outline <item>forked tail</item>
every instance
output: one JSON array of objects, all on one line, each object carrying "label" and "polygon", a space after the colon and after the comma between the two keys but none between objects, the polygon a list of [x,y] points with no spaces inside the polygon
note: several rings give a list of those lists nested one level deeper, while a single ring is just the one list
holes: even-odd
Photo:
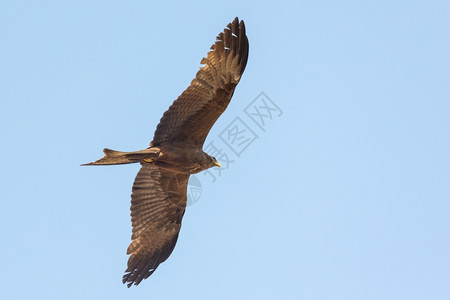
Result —
[{"label": "forked tail", "polygon": [[103,149],[105,156],[100,159],[90,163],[83,164],[80,166],[95,165],[113,165],[124,164],[137,163],[143,161],[144,159],[148,160],[152,160],[152,159],[157,157],[160,152],[160,149],[156,147],[152,147],[147,149],[138,151],[130,152],[124,152],[112,150],[107,148]]}]

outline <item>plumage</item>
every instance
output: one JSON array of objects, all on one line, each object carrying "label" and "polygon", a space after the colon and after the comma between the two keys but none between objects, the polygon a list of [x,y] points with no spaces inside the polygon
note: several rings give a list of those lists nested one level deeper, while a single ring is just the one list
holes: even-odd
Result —
[{"label": "plumage", "polygon": [[132,283],[138,284],[144,279],[151,275],[158,265],[167,259],[171,253],[176,243],[181,226],[181,222],[186,206],[186,192],[189,174],[182,174],[166,170],[158,167],[151,163],[143,163],[141,168],[136,177],[133,185],[131,199],[132,241],[127,250],[127,254],[131,254],[128,263],[128,267],[123,278],[124,283],[128,282],[129,287]]},{"label": "plumage", "polygon": [[129,287],[133,284],[137,285],[155,271],[157,267],[169,257],[173,250],[177,241],[187,201],[187,186],[190,175],[220,165],[215,158],[203,152],[202,147],[211,127],[227,107],[246,66],[249,48],[244,22],[235,18],[217,37],[206,57],[201,60],[202,66],[189,86],[173,103],[163,115],[157,127],[149,148],[132,152],[121,152],[104,148],[104,157],[87,165],[109,165],[135,163],[141,163],[141,168],[136,177],[132,188],[131,201],[132,241],[127,250],[129,258],[123,281]]},{"label": "plumage", "polygon": [[202,146],[207,135],[214,123],[227,107],[235,89],[247,64],[248,52],[248,42],[243,21],[239,23],[237,18],[225,28],[217,37],[217,41],[211,46],[211,50],[201,62],[204,66],[198,71],[190,86],[185,90],[163,115],[156,129],[153,140],[150,146],[157,146],[165,142],[173,141],[198,147]]}]

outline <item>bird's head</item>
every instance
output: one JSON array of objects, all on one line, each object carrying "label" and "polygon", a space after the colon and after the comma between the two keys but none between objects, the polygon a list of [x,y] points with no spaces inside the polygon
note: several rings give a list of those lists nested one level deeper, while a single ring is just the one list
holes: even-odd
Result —
[{"label": "bird's head", "polygon": [[215,167],[213,166],[221,167],[221,165],[216,159],[216,158],[210,155],[209,156],[210,160],[209,167]]}]

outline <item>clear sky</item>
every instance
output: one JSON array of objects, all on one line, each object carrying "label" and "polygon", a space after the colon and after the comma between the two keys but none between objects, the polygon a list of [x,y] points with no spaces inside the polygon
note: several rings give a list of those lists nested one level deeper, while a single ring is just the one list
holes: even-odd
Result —
[{"label": "clear sky", "polygon": [[[448,299],[449,233],[448,224],[449,140],[448,1],[197,1],[16,1],[0,3],[0,204],[0,299],[307,299],[383,300]],[[104,147],[128,151],[146,148],[163,113],[192,80],[215,37],[236,16],[245,20],[250,46],[249,63],[229,107],[212,129],[205,145],[220,152],[219,161],[229,160],[222,172],[200,173],[190,185],[191,204],[186,212],[177,246],[169,259],[138,287],[126,288],[120,281],[126,266],[131,227],[129,212],[131,185],[140,166],[82,167],[78,165],[100,158]],[[246,128],[246,135],[234,141],[227,132],[235,128]],[[254,115],[256,105],[262,117]]]}]

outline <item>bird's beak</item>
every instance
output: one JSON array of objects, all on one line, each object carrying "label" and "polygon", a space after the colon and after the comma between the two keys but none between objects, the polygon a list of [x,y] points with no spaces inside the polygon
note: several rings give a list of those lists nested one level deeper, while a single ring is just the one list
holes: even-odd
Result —
[{"label": "bird's beak", "polygon": [[214,165],[221,168],[222,167],[220,163],[217,161],[216,162],[215,160]]}]

